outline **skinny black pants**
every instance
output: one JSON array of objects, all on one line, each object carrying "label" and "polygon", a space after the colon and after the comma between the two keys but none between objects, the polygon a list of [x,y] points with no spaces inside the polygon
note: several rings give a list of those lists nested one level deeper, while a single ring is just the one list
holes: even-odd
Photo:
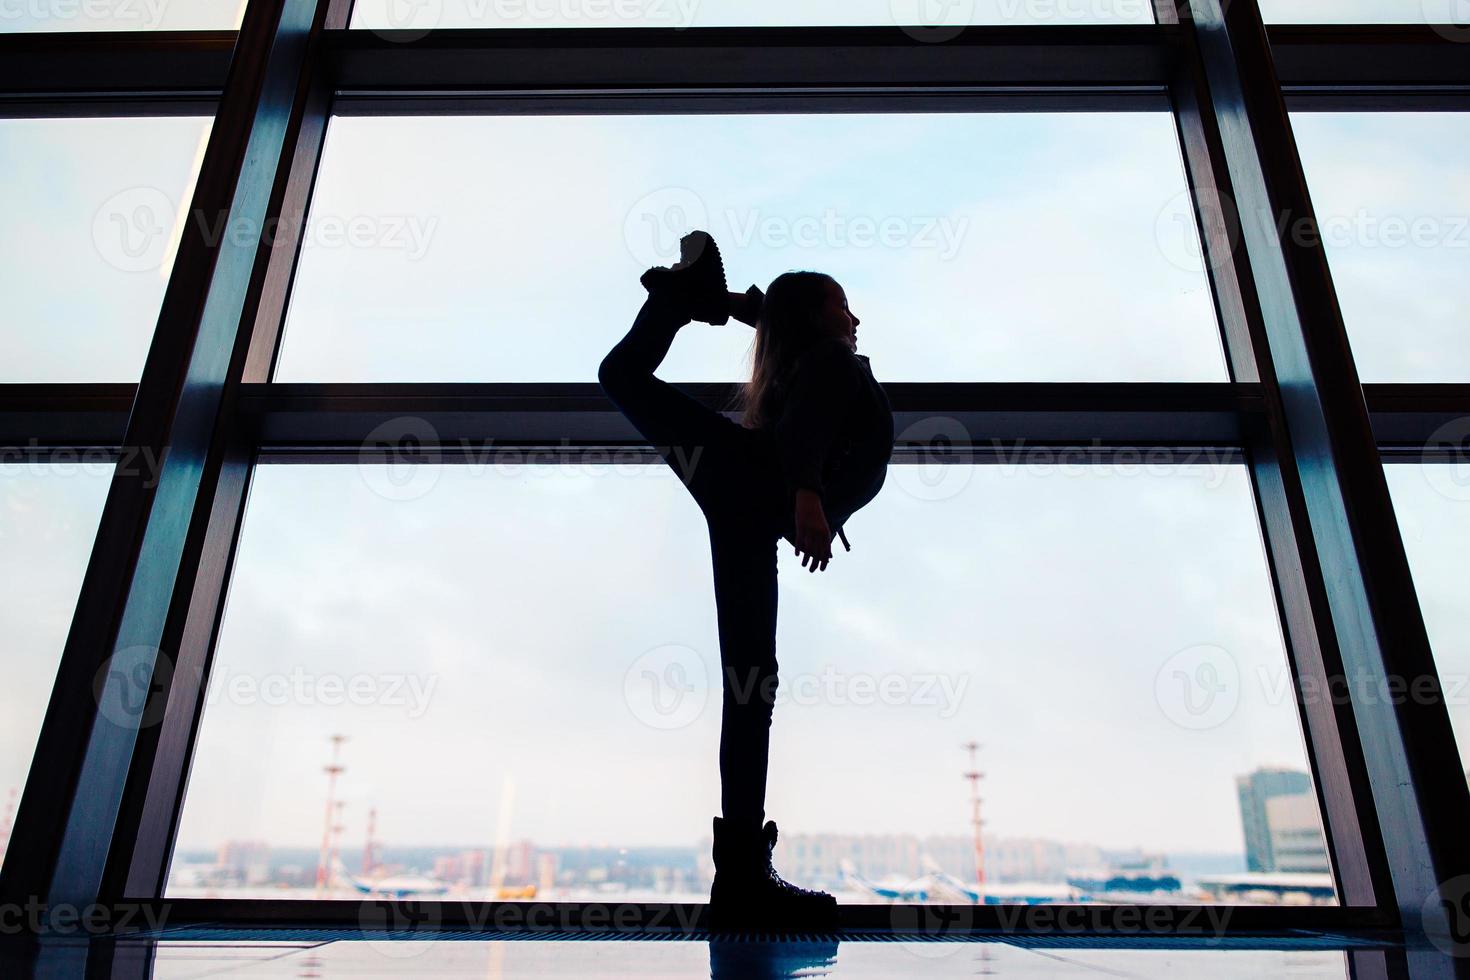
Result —
[{"label": "skinny black pants", "polygon": [[723,816],[733,823],[758,826],[763,821],[769,750],[769,732],[776,689],[777,551],[781,539],[793,536],[790,495],[780,472],[769,433],[745,428],[652,374],[666,355],[678,330],[690,321],[658,295],[648,297],[628,332],[602,360],[598,374],[602,389],[683,482],[707,520],[711,552],[723,691],[719,759]]}]

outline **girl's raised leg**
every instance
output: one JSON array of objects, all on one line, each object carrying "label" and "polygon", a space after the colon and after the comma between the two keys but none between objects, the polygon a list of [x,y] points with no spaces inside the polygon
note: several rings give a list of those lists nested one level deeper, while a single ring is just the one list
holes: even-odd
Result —
[{"label": "girl's raised leg", "polygon": [[649,295],[628,332],[601,361],[598,378],[605,393],[681,479],[705,513],[709,514],[720,490],[739,477],[741,469],[737,459],[748,442],[741,426],[654,375],[654,370],[662,363],[679,329],[691,320],[671,300],[659,294]]}]

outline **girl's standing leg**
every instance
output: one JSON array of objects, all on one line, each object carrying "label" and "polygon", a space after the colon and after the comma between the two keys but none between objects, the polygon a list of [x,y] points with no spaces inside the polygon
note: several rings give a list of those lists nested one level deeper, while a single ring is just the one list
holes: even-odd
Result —
[{"label": "girl's standing leg", "polygon": [[688,317],[659,295],[649,296],[628,333],[603,360],[598,377],[605,392],[685,484],[703,512],[709,528],[723,683],[720,765],[724,816],[732,821],[759,827],[763,816],[770,726],[776,686],[777,538],[774,522],[780,487],[765,443],[752,433],[653,375]]},{"label": "girl's standing leg", "polygon": [[777,568],[777,541],[774,535],[738,520],[711,521],[710,532],[723,686],[721,738],[719,752],[722,812],[726,820],[746,828],[758,828],[763,824],[771,723],[777,684],[776,632],[778,597]]}]

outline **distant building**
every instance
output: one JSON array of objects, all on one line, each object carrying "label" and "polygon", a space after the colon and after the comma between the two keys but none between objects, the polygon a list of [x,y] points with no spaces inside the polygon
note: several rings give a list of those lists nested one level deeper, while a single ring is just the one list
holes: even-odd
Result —
[{"label": "distant building", "polygon": [[780,836],[774,858],[778,867],[789,868],[793,879],[831,884],[841,879],[843,862],[849,862],[867,876],[880,876],[894,874],[916,878],[921,872],[921,848],[919,839],[912,835],[793,834]]},{"label": "distant building", "polygon": [[270,881],[270,846],[264,841],[232,841],[221,844],[217,852],[217,866],[236,881],[245,885],[257,885]]},{"label": "distant building", "polygon": [[487,883],[487,873],[485,863],[485,852],[481,850],[464,850],[459,856],[459,865],[460,879],[462,883],[471,887],[480,887]]},{"label": "distant building", "polygon": [[1307,773],[1289,769],[1263,768],[1236,778],[1246,853],[1247,869],[1252,872],[1324,872],[1330,870],[1317,804],[1310,777]]},{"label": "distant building", "polygon": [[461,880],[463,869],[461,855],[442,855],[434,858],[432,876],[439,881],[454,882]]},{"label": "distant building", "polygon": [[538,894],[546,895],[551,893],[555,887],[557,874],[557,858],[554,853],[542,852],[537,855],[537,882]]},{"label": "distant building", "polygon": [[504,856],[505,864],[505,883],[521,885],[532,883],[536,880],[535,861],[536,849],[530,840],[521,840],[507,845]]},{"label": "distant building", "polygon": [[[1070,870],[1081,867],[1095,867],[1105,863],[1105,856],[1098,846],[1035,838],[986,838],[984,855],[986,880],[993,883],[1057,883],[1065,881]],[[961,867],[966,867],[965,875],[955,874],[969,880],[973,879],[974,865],[973,857]]]},{"label": "distant building", "polygon": [[[841,880],[844,860],[867,878],[878,879],[886,877],[916,879],[930,871],[925,860],[962,881],[975,881],[974,838],[964,835],[919,837],[915,835],[881,835],[795,834],[779,838],[775,858],[777,865],[795,881],[834,884]],[[992,882],[1063,882],[1070,867],[1099,865],[1102,853],[1094,846],[1039,839],[985,838],[986,878]]]},{"label": "distant building", "polygon": [[1284,872],[1330,872],[1330,866],[1317,807],[1316,795],[1308,793],[1277,796],[1266,800],[1267,824],[1275,866],[1270,870]]}]

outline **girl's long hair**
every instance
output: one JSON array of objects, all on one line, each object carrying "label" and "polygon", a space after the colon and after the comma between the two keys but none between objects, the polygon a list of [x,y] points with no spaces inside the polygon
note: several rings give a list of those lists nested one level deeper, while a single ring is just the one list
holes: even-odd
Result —
[{"label": "girl's long hair", "polygon": [[775,423],[798,359],[821,337],[819,318],[827,300],[829,287],[837,282],[829,275],[810,271],[791,271],[778,276],[768,287],[756,329],[753,350],[751,379],[736,392],[735,407],[743,412],[742,424],[747,428],[761,428]]}]

